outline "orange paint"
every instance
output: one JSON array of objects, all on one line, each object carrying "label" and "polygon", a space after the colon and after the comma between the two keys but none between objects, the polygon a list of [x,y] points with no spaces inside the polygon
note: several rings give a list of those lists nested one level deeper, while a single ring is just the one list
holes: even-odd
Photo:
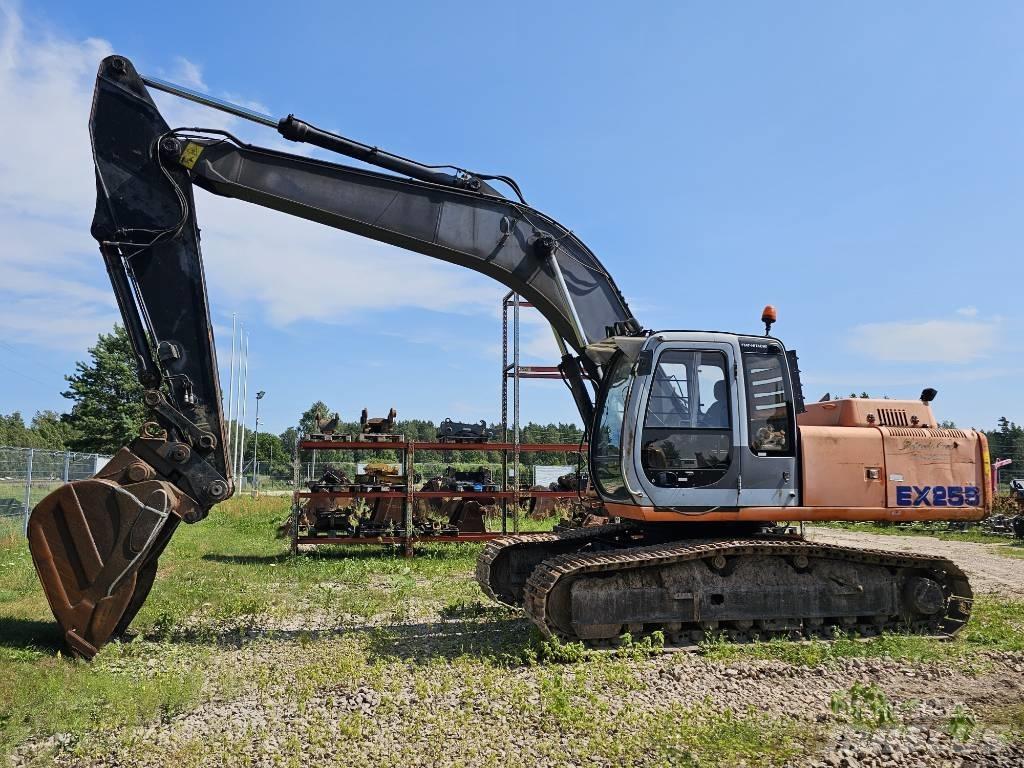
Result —
[{"label": "orange paint", "polygon": [[704,513],[675,511],[665,508],[660,509],[615,503],[605,503],[609,516],[645,522],[728,522],[745,521],[760,522],[797,521],[850,521],[905,522],[936,520],[946,521],[950,520],[970,522],[983,519],[987,514],[985,507],[902,507],[884,508],[880,507],[860,508],[813,507],[748,507],[729,510],[718,510]]}]

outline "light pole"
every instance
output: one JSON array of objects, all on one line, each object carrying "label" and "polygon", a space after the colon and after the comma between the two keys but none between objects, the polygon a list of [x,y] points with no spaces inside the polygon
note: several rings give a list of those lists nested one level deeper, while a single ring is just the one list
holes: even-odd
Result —
[{"label": "light pole", "polygon": [[257,493],[256,481],[258,464],[257,459],[258,434],[259,424],[259,410],[260,400],[266,395],[265,391],[258,391],[256,394],[256,410],[254,436],[253,474],[253,496],[255,497]]}]

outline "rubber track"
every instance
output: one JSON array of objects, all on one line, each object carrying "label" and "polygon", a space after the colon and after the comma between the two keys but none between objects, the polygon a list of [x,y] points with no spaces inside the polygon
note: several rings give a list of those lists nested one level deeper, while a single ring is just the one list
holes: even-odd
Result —
[{"label": "rubber track", "polygon": [[[620,572],[637,568],[659,567],[718,555],[784,555],[800,554],[895,567],[935,569],[943,572],[947,578],[946,585],[952,594],[947,602],[947,611],[959,609],[962,619],[947,613],[939,623],[939,627],[946,636],[955,634],[967,620],[973,600],[968,580],[962,570],[946,558],[928,555],[900,555],[888,551],[855,548],[790,539],[752,539],[688,543],[682,542],[599,552],[562,555],[546,560],[533,571],[525,587],[525,610],[529,618],[547,636],[558,634],[564,639],[573,641],[548,623],[547,598],[560,579],[604,572]],[[763,636],[783,635],[787,633],[756,630]]]},{"label": "rubber track", "polygon": [[476,568],[476,579],[484,593],[491,599],[497,602],[504,603],[495,593],[491,586],[491,565],[503,554],[507,554],[509,549],[537,544],[576,540],[582,547],[590,540],[600,538],[609,534],[625,532],[632,527],[624,522],[569,530],[557,533],[531,533],[507,536],[488,542],[478,558]]}]

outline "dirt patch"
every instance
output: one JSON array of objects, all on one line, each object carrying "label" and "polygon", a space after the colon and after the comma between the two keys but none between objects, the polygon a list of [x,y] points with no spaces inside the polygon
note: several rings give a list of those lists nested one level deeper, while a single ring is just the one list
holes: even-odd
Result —
[{"label": "dirt patch", "polygon": [[807,528],[808,539],[825,543],[947,557],[962,568],[967,575],[976,594],[987,593],[1017,599],[1024,597],[1024,559],[1004,556],[998,553],[998,549],[1008,545],[943,540],[927,536],[915,536],[881,535],[840,529]]}]

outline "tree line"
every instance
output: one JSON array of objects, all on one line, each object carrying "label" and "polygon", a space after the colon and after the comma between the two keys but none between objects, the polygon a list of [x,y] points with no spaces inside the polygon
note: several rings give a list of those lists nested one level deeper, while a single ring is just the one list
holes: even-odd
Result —
[{"label": "tree line", "polygon": [[[136,437],[146,416],[142,386],[138,380],[130,341],[122,326],[115,326],[111,333],[99,335],[96,345],[88,349],[88,359],[76,363],[74,373],[66,376],[67,389],[61,394],[73,404],[68,412],[38,411],[28,422],[20,411],[0,415],[0,445],[91,453],[112,454]],[[300,435],[318,432],[317,421],[325,422],[337,412],[323,401],[316,401],[299,416],[297,425],[278,434],[260,433],[257,445],[252,428],[245,426],[246,465],[254,458],[274,473],[290,473]],[[1012,459],[1010,471],[1024,473],[1024,428],[1002,416],[993,430],[986,430],[992,459]],[[521,428],[522,443],[560,442],[579,443],[584,436],[580,427],[570,423],[539,424],[531,422]],[[358,453],[341,448],[330,451],[318,451],[318,462],[394,461],[394,449]],[[443,463],[500,463],[500,451],[448,451],[431,457]],[[435,441],[437,424],[430,420],[408,419],[397,421],[395,432],[415,440]],[[567,460],[564,453],[524,453],[521,464],[561,464]],[[357,435],[360,431],[359,421],[340,421],[336,430],[338,434]],[[504,439],[500,425],[490,424],[499,440]],[[942,421],[940,427],[955,427],[952,421]],[[234,422],[228,425],[229,434],[235,435]],[[869,397],[864,391],[855,397]]]},{"label": "tree line", "polygon": [[39,411],[28,424],[21,413],[0,414],[0,445],[111,454],[138,435],[146,414],[143,398],[143,388],[138,379],[129,337],[121,326],[115,326],[112,333],[99,335],[96,345],[88,349],[89,360],[76,362],[74,374],[65,376],[68,387],[61,395],[74,403],[69,412]]},{"label": "tree line", "polygon": [[[29,421],[18,411],[5,415],[0,412],[0,445],[91,453],[112,454],[137,436],[148,414],[143,402],[143,388],[138,379],[130,341],[122,326],[115,326],[111,333],[99,335],[97,343],[88,349],[88,359],[76,363],[74,373],[65,377],[68,385],[62,395],[73,403],[66,414],[50,410],[37,412]],[[325,421],[336,413],[324,401],[316,401],[298,417],[297,425],[277,434],[261,432],[256,441],[253,429],[243,424],[245,454],[244,463],[249,465],[254,458],[273,474],[290,474],[300,435],[318,432],[317,419]],[[579,443],[583,431],[576,424],[562,423],[539,424],[530,422],[521,428],[521,441],[526,443],[557,442]],[[334,451],[318,451],[317,462],[394,461],[394,449],[367,452],[338,449]],[[413,440],[432,441],[436,439],[438,425],[428,419],[397,420],[395,432]],[[448,451],[430,457],[445,463],[495,463],[501,461],[501,453],[494,451]],[[523,465],[567,463],[564,453],[522,454]],[[359,421],[341,421],[336,431],[340,434],[357,435],[360,431]],[[500,425],[490,424],[499,440],[504,438]],[[228,423],[228,434],[235,437],[236,423]]]},{"label": "tree line", "polygon": [[998,420],[996,429],[985,432],[989,442],[990,454],[993,460],[1004,459],[1011,459],[1012,463],[1006,470],[1005,474],[1009,476],[1024,476],[1024,428],[1004,417]]},{"label": "tree line", "polygon": [[[520,426],[520,443],[581,443],[584,431],[576,424],[560,422],[543,424],[531,422]],[[342,448],[334,450],[317,450],[317,463],[346,463],[372,461],[396,461],[395,449],[367,450],[354,451]],[[337,412],[322,401],[315,401],[299,418],[298,431],[290,430],[280,435],[287,446],[292,446],[298,434],[318,433],[317,421],[326,422]],[[446,464],[498,464],[502,459],[501,451],[467,450],[430,452],[430,461]],[[420,441],[436,441],[438,424],[430,420],[414,419],[398,419],[394,431],[408,439]],[[524,466],[574,464],[576,458],[561,452],[530,452],[521,454],[520,463]],[[359,421],[339,421],[334,433],[341,435],[357,436],[361,430]],[[496,441],[504,441],[505,437],[500,424],[490,423]]]}]

